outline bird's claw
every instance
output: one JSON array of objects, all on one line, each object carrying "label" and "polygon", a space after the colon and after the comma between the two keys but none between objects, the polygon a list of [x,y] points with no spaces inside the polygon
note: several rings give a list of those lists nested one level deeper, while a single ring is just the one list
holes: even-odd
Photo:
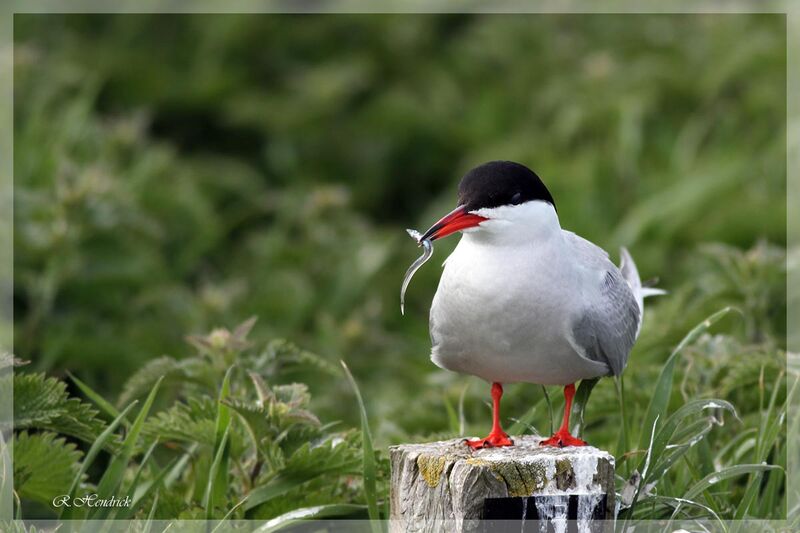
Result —
[{"label": "bird's claw", "polygon": [[465,444],[474,450],[479,449],[509,446],[514,446],[513,440],[505,433],[497,434],[491,434],[483,439],[465,439]]},{"label": "bird's claw", "polygon": [[558,430],[551,438],[540,441],[540,446],[563,447],[575,446],[575,447],[588,445],[588,443],[578,438],[573,436],[567,431]]}]

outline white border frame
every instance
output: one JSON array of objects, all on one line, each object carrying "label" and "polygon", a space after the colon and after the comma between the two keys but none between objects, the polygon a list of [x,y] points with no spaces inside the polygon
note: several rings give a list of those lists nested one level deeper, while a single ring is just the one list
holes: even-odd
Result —
[{"label": "white border frame", "polygon": [[[250,0],[179,0],[170,2],[151,0],[105,3],[101,0],[14,0],[0,6],[0,300],[0,352],[12,352],[13,338],[13,14],[84,13],[393,13],[403,14],[428,13],[571,13],[664,14],[668,13],[707,14],[784,13],[787,24],[787,250],[795,248],[800,256],[800,213],[796,208],[800,193],[800,102],[790,96],[800,97],[800,3],[789,0],[747,0],[715,1],[666,0],[650,3],[628,0],[612,1],[570,0],[537,2],[514,0],[488,2],[417,0],[403,2],[389,1],[381,5],[365,0],[322,2],[299,0],[293,3]],[[800,394],[795,394],[790,403],[787,437],[787,520],[798,525],[800,518]],[[800,265],[788,270],[787,285],[787,347],[789,354],[787,365],[787,391],[791,390],[791,380],[800,380]],[[12,478],[2,470],[7,464],[0,455],[0,521],[13,516]],[[13,395],[9,387],[0,389],[0,421],[10,420],[13,415]],[[750,521],[736,525],[759,530],[788,528],[789,521]],[[666,524],[654,521],[637,526],[637,531],[658,531]],[[112,526],[112,531],[126,531],[137,527],[134,522],[120,521]],[[203,522],[184,522],[188,528],[202,530]],[[252,522],[237,522],[230,525],[256,528],[259,524]],[[347,524],[355,531],[356,522],[337,522],[336,529]],[[169,522],[157,522],[154,532],[169,526]],[[711,522],[701,525],[714,532],[719,526]],[[54,527],[57,522],[42,522],[41,526]],[[800,258],[789,255],[788,261],[798,263]],[[84,523],[81,530],[91,525]]]}]

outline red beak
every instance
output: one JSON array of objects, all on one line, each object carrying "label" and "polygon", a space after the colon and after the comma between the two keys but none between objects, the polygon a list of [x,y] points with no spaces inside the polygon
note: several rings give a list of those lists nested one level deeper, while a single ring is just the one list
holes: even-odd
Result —
[{"label": "red beak", "polygon": [[487,218],[467,212],[466,207],[461,205],[436,222],[420,239],[420,241],[427,239],[432,241],[446,236],[458,231],[479,225],[483,221],[487,220]]}]

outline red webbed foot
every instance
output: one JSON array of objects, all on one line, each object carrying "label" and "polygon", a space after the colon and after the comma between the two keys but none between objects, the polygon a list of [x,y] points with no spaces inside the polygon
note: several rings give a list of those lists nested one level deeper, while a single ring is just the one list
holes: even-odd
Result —
[{"label": "red webbed foot", "polygon": [[564,447],[573,446],[586,446],[588,443],[571,435],[568,431],[559,430],[551,437],[540,442],[540,446]]},{"label": "red webbed foot", "polygon": [[565,406],[562,424],[558,431],[555,432],[553,436],[547,439],[540,441],[541,446],[563,447],[574,446],[587,446],[586,442],[571,435],[569,431],[570,424],[569,423],[572,407],[572,403],[575,392],[574,384],[569,384],[564,387]]},{"label": "red webbed foot", "polygon": [[485,439],[468,439],[464,441],[466,445],[474,450],[479,449],[496,447],[513,446],[514,444],[507,434],[503,433],[490,433]]}]

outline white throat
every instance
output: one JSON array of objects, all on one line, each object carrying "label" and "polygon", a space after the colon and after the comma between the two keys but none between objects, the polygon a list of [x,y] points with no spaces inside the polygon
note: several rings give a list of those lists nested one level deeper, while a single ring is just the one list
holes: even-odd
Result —
[{"label": "white throat", "polygon": [[475,210],[474,214],[488,218],[477,227],[464,231],[464,239],[476,243],[492,245],[511,245],[534,244],[548,240],[561,235],[561,228],[557,214],[553,206],[549,202],[535,200],[518,205],[511,205]]}]

